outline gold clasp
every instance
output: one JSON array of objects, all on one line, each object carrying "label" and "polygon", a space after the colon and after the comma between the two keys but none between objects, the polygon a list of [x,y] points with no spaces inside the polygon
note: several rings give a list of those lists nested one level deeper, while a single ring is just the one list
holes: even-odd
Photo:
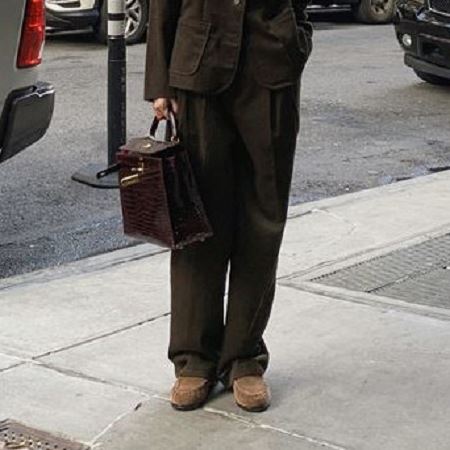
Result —
[{"label": "gold clasp", "polygon": [[120,184],[122,187],[126,187],[130,186],[139,182],[140,175],[142,175],[144,171],[144,163],[140,162],[138,167],[133,167],[131,168],[131,172],[138,172],[134,174],[124,177],[120,179]]},{"label": "gold clasp", "polygon": [[135,174],[130,176],[124,177],[120,179],[120,184],[122,187],[126,187],[130,186],[139,182],[139,174]]}]

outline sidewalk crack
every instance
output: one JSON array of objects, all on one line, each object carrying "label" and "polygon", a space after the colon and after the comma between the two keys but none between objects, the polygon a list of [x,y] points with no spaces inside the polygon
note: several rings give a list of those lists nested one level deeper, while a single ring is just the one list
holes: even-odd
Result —
[{"label": "sidewalk crack", "polygon": [[141,408],[144,403],[147,403],[151,400],[149,399],[144,402],[140,402],[136,404],[133,408],[124,412],[120,414],[114,419],[99,433],[91,440],[88,444],[92,450],[102,447],[102,443],[98,441],[113,428],[116,424],[135,412],[137,409]]},{"label": "sidewalk crack", "polygon": [[237,414],[209,407],[204,407],[203,410],[210,413],[222,416],[235,421],[246,424],[247,426],[264,430],[267,430],[290,436],[297,439],[305,441],[311,444],[323,447],[332,450],[350,450],[349,448],[338,445],[328,441],[303,434],[294,432],[277,427],[268,424],[258,423],[252,420]]},{"label": "sidewalk crack", "polygon": [[347,224],[350,228],[347,232],[343,233],[346,235],[350,235],[354,233],[358,227],[357,223],[351,221],[345,217],[342,216],[338,214],[334,213],[327,209],[323,208],[315,208],[310,211],[313,213],[320,213],[328,215],[340,221],[345,224]]}]

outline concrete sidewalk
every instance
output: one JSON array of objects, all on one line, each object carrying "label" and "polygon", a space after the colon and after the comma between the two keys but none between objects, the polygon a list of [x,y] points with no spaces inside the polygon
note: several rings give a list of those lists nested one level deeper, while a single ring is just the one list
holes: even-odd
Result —
[{"label": "concrete sidewalk", "polygon": [[[147,244],[84,260],[65,266],[0,281],[0,420],[10,418],[57,435],[66,436],[98,449],[119,450],[180,449],[223,449],[235,446],[251,449],[310,449],[433,450],[450,449],[450,293],[448,305],[434,306],[432,297],[423,303],[376,294],[378,290],[351,289],[321,279],[348,267],[364,267],[365,262],[410,250],[450,233],[450,174],[444,173],[291,208],[280,260],[278,289],[273,315],[266,335],[271,354],[271,365],[267,375],[273,390],[273,406],[263,414],[247,414],[235,406],[231,394],[218,391],[204,409],[189,413],[174,412],[166,400],[173,377],[172,368],[166,358],[168,331],[168,253]],[[403,283],[408,277],[395,275],[394,283]]]}]

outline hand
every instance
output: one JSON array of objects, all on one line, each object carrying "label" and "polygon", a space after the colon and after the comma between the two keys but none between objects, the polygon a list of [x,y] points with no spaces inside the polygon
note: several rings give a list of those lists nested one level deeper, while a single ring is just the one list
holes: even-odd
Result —
[{"label": "hand", "polygon": [[175,99],[161,98],[156,98],[153,103],[153,107],[155,115],[158,120],[169,119],[169,111],[172,111],[176,115],[178,112],[178,104]]}]

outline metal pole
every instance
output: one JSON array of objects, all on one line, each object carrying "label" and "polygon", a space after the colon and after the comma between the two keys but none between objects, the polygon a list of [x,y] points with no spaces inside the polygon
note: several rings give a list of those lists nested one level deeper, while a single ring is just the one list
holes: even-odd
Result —
[{"label": "metal pole", "polygon": [[107,152],[107,168],[99,164],[91,164],[72,175],[72,179],[94,187],[105,188],[118,188],[118,168],[116,164],[116,154],[120,146],[126,142],[126,57],[125,24],[126,0],[107,0],[108,18],[108,85],[107,118],[108,135]]},{"label": "metal pole", "polygon": [[108,165],[113,165],[116,161],[116,153],[119,147],[125,143],[126,139],[126,55],[125,32],[125,0],[108,0]]}]

